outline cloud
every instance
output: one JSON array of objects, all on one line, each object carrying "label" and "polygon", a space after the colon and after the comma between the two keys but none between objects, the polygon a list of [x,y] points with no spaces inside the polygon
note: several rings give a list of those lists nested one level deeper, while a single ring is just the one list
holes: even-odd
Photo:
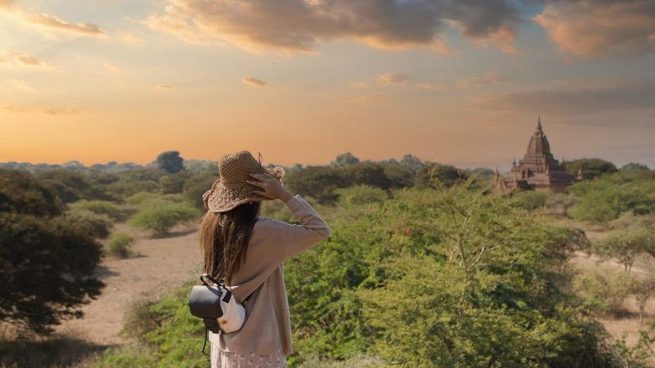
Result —
[{"label": "cloud", "polygon": [[242,78],[242,82],[247,85],[255,87],[262,87],[271,86],[268,82],[255,78],[251,76],[246,76]]},{"label": "cloud", "polygon": [[425,90],[434,91],[440,91],[442,90],[442,86],[438,84],[434,83],[422,82],[424,83],[417,83],[417,87],[418,87]]},{"label": "cloud", "polygon": [[442,51],[446,50],[444,32],[447,26],[456,26],[465,36],[475,40],[486,40],[495,44],[512,42],[519,18],[511,0],[469,0],[465,1],[435,0],[279,0],[272,1],[251,0],[166,0],[163,12],[149,17],[142,22],[153,30],[174,35],[188,42],[207,44],[231,45],[248,50],[313,51],[320,43],[332,40],[345,39],[382,49],[405,49],[421,47]]},{"label": "cloud", "polygon": [[166,90],[173,90],[174,88],[174,86],[167,84],[160,84],[156,87],[159,89]]},{"label": "cloud", "polygon": [[100,29],[97,25],[90,23],[73,23],[62,19],[54,15],[22,8],[15,5],[12,0],[0,0],[0,9],[5,9],[16,14],[21,21],[31,25],[37,26],[51,30],[62,31],[72,34],[90,36],[105,36],[104,31]]},{"label": "cloud", "polygon": [[69,107],[32,107],[20,106],[4,105],[0,107],[0,111],[9,114],[43,114],[53,116],[63,116],[80,114],[82,112],[80,110],[75,108]]},{"label": "cloud", "polygon": [[507,79],[498,75],[497,73],[493,72],[487,72],[483,74],[475,76],[470,76],[460,80],[457,82],[457,86],[461,88],[481,87],[486,86],[492,86],[507,82]]},{"label": "cloud", "polygon": [[352,88],[361,89],[369,88],[369,84],[365,82],[353,82],[348,85]]},{"label": "cloud", "polygon": [[598,0],[551,0],[540,14],[533,19],[545,28],[550,38],[562,51],[585,57],[594,57],[610,55],[631,55],[648,53],[655,50],[655,2],[651,0],[624,0],[620,1]]},{"label": "cloud", "polygon": [[404,74],[385,73],[377,76],[376,79],[377,83],[381,85],[399,85],[404,84],[410,80],[410,77]]},{"label": "cloud", "polygon": [[35,13],[25,13],[24,18],[29,22],[47,27],[71,32],[79,34],[90,35],[100,35],[104,33],[97,25],[89,23],[71,23],[63,20],[53,15],[42,13],[39,14]]},{"label": "cloud", "polygon": [[535,114],[544,113],[555,115],[574,113],[590,114],[601,111],[655,109],[652,101],[655,101],[655,80],[619,80],[562,82],[554,84],[546,88],[518,91],[509,93],[484,95],[473,97],[472,102],[475,106],[483,108],[527,112]]},{"label": "cloud", "polygon": [[20,64],[30,66],[43,66],[44,62],[37,58],[32,56],[26,55],[19,55],[15,57],[15,61]]}]

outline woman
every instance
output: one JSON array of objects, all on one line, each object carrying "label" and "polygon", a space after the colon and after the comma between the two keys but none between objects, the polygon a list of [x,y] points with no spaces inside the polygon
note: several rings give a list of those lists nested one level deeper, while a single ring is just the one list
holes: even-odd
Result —
[{"label": "woman", "polygon": [[[238,332],[216,334],[208,332],[211,343],[211,367],[286,367],[286,356],[292,353],[290,320],[288,302],[283,273],[283,261],[313,246],[330,235],[331,229],[314,209],[299,194],[293,195],[284,188],[281,182],[285,171],[280,167],[271,170],[265,169],[247,150],[223,156],[219,162],[219,178],[202,197],[208,211],[203,218],[200,239],[204,262],[204,271],[219,279],[224,279],[236,298],[246,308],[246,321]],[[302,224],[292,224],[266,217],[259,217],[261,200],[282,200]]]}]

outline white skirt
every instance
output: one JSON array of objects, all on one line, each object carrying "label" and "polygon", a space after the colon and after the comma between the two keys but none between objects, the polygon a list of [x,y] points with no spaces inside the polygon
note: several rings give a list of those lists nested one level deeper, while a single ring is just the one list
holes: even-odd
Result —
[{"label": "white skirt", "polygon": [[259,355],[253,352],[248,353],[230,352],[220,350],[217,345],[211,342],[211,368],[287,368],[286,357],[282,351],[269,355]]}]

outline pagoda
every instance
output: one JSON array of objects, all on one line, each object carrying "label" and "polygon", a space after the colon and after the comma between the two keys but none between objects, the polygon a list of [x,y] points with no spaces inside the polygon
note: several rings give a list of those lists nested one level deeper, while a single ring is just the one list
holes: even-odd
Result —
[{"label": "pagoda", "polygon": [[518,163],[514,159],[509,174],[505,175],[500,175],[497,170],[494,179],[494,187],[501,192],[507,192],[519,189],[534,190],[545,190],[562,191],[576,179],[564,170],[563,166],[559,161],[554,158],[547,138],[543,131],[540,118],[539,116],[536,129],[532,135],[528,144],[527,151],[524,156]]}]

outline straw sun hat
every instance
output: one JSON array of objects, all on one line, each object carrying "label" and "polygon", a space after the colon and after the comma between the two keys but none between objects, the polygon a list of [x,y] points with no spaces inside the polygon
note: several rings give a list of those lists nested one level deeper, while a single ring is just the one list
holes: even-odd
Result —
[{"label": "straw sun hat", "polygon": [[261,160],[261,154],[259,154],[259,159],[255,159],[250,152],[244,150],[222,156],[218,163],[219,173],[219,179],[215,180],[211,188],[202,196],[205,206],[209,211],[216,212],[222,212],[230,210],[241,204],[249,202],[260,201],[265,199],[252,192],[261,188],[245,181],[254,179],[248,175],[252,173],[267,173],[279,181],[281,181],[285,173],[283,168],[279,166],[270,169],[262,167]]}]

